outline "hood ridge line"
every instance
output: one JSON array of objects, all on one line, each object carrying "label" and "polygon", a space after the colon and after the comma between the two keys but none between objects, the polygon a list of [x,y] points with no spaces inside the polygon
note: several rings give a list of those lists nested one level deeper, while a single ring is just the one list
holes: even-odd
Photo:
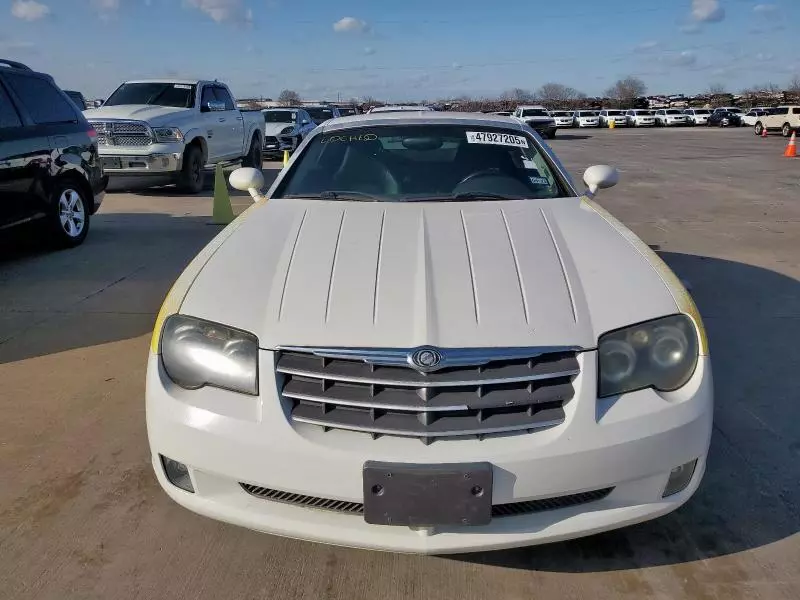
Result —
[{"label": "hood ridge line", "polygon": [[557,242],[550,224],[544,209],[540,208],[541,215],[548,232],[555,251],[557,255],[569,298],[574,322],[578,324],[578,315],[575,298],[571,282],[568,276],[562,252]]},{"label": "hood ridge line", "polygon": [[337,263],[341,237],[346,215],[346,209],[343,209],[338,229],[334,252],[329,279],[328,290],[326,301],[325,314],[325,322],[329,322],[330,308],[335,271]]},{"label": "hood ridge line", "polygon": [[460,212],[462,226],[470,271],[470,281],[472,290],[474,310],[476,322],[476,324],[480,324],[479,309],[476,286],[472,252],[469,240],[468,232],[463,209],[461,209]]},{"label": "hood ridge line", "polygon": [[287,267],[281,292],[278,314],[278,321],[281,320],[284,303],[286,288],[288,283],[289,277],[296,251],[301,232],[309,209],[305,208],[303,213],[292,248],[292,249]]},{"label": "hood ridge line", "polygon": [[530,317],[527,296],[523,283],[520,270],[517,251],[510,231],[510,227],[504,210],[501,207],[500,211],[505,227],[509,244],[512,254],[522,302],[525,317],[526,321],[526,325],[530,325]]},{"label": "hood ridge line", "polygon": [[373,309],[372,320],[374,326],[377,320],[377,304],[379,289],[380,274],[383,246],[384,229],[385,225],[386,209],[384,208],[382,213],[378,244],[378,250],[376,263],[373,302]]}]

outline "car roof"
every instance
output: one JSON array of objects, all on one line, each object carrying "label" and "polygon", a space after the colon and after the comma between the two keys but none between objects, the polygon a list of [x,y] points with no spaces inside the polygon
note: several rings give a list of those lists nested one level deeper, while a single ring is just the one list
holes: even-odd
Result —
[{"label": "car roof", "polygon": [[124,82],[125,84],[146,83],[170,83],[184,85],[195,85],[205,83],[210,83],[224,85],[223,82],[193,79],[162,78],[158,79],[143,79],[129,80]]},{"label": "car roof", "polygon": [[520,105],[516,108],[523,109],[544,109],[546,110],[544,106],[542,105]]},{"label": "car roof", "polygon": [[419,110],[421,111],[412,111],[362,114],[338,118],[327,121],[322,125],[322,131],[334,131],[362,126],[379,125],[442,125],[493,126],[520,131],[524,129],[523,124],[508,117],[478,113],[443,112]]},{"label": "car roof", "polygon": [[302,110],[296,107],[271,107],[269,108],[265,108],[261,110],[261,112],[280,111],[291,111]]}]

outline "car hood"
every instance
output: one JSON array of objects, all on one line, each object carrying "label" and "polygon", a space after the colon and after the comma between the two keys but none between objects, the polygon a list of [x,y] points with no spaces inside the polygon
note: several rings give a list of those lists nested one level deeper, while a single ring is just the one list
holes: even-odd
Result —
[{"label": "car hood", "polygon": [[282,130],[288,127],[295,127],[290,123],[265,123],[265,135],[270,136],[278,136]]},{"label": "car hood", "polygon": [[445,347],[595,346],[599,333],[678,311],[671,294],[645,254],[586,202],[576,197],[551,200],[456,203],[376,203],[278,199],[254,206],[199,272],[179,311],[255,333],[262,347],[297,346],[409,348],[427,344]]},{"label": "car hood", "polygon": [[105,106],[95,109],[91,109],[84,112],[84,116],[89,120],[116,119],[127,119],[143,121],[156,126],[175,124],[175,119],[194,114],[193,109],[147,105],[116,105],[112,106]]}]

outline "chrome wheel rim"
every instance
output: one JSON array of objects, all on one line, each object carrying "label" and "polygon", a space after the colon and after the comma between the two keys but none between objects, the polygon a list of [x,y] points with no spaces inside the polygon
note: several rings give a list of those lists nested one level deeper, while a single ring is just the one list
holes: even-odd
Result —
[{"label": "chrome wheel rim", "polygon": [[59,216],[62,228],[67,235],[72,238],[78,237],[82,232],[85,226],[86,214],[82,199],[79,193],[72,189],[65,189],[59,198]]}]

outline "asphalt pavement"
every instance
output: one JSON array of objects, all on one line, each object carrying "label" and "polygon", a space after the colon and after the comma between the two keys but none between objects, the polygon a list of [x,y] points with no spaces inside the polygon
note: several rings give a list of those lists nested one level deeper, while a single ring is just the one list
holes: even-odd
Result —
[{"label": "asphalt pavement", "polygon": [[[425,557],[361,551],[278,538],[216,522],[181,509],[160,490],[150,468],[144,418],[144,376],[149,334],[162,299],[183,267],[221,227],[210,225],[211,191],[188,198],[167,187],[146,188],[139,181],[115,182],[82,248],[52,253],[31,242],[0,246],[0,404],[0,599],[279,599],[283,598],[425,600],[592,598],[723,599],[795,599],[800,597],[800,399],[800,159],[783,159],[784,139],[759,139],[746,129],[633,130],[563,130],[551,144],[576,179],[590,164],[611,163],[623,172],[618,187],[600,193],[597,200],[653,246],[691,288],[709,332],[716,387],[715,425],[708,470],[700,490],[684,508],[657,521],[572,542],[516,550],[451,557]],[[251,203],[248,195],[237,192],[232,195],[237,213]],[[268,179],[277,173],[278,163],[264,163]]]}]

